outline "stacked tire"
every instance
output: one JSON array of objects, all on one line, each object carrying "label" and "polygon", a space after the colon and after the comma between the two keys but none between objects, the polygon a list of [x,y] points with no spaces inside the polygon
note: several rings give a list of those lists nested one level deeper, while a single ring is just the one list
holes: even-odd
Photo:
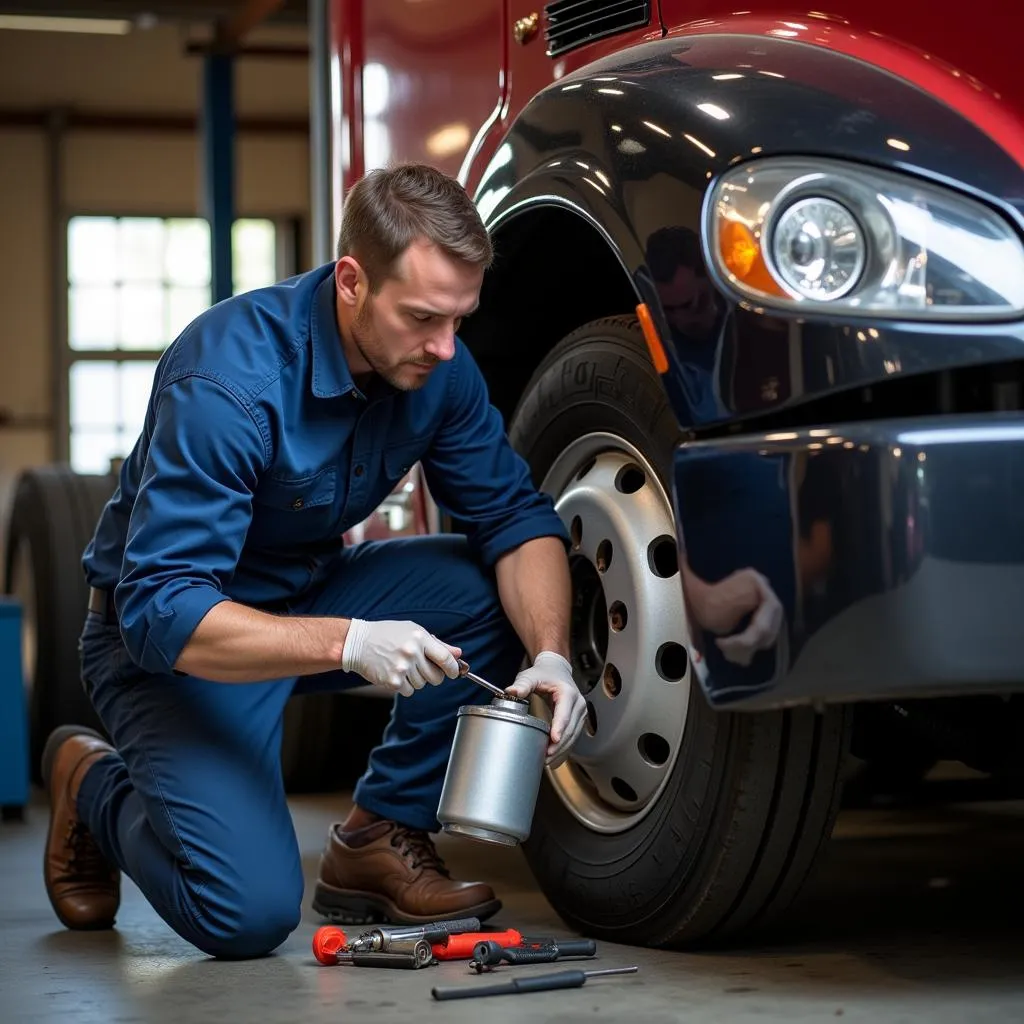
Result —
[{"label": "stacked tire", "polygon": [[[59,725],[81,724],[106,733],[81,685],[78,643],[87,609],[88,589],[81,560],[103,509],[118,485],[115,475],[78,474],[70,466],[57,464],[28,468],[18,478],[10,504],[5,543],[4,592],[20,600],[23,626],[22,658],[24,667],[32,781],[40,783],[40,757],[48,734]],[[351,783],[364,768],[369,751],[381,736],[389,714],[389,702],[361,696],[313,694],[293,698],[286,707],[281,755],[283,780],[289,792],[335,791]]]},{"label": "stacked tire", "polygon": [[20,599],[22,605],[23,649],[32,778],[38,783],[41,751],[50,731],[61,724],[78,723],[103,731],[80,682],[78,640],[86,613],[88,590],[80,561],[103,508],[116,488],[115,476],[79,474],[66,465],[47,465],[24,470],[17,483],[10,508],[5,549],[5,593]]}]

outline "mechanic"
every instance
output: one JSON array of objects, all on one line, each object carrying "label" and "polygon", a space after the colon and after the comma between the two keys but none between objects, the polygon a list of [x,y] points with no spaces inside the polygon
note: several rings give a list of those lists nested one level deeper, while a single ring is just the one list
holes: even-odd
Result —
[{"label": "mechanic", "polygon": [[[351,921],[490,917],[501,905],[489,884],[452,880],[431,839],[459,706],[490,701],[489,693],[459,676],[458,657],[520,697],[538,693],[551,704],[548,763],[564,761],[586,718],[568,660],[570,595],[566,532],[548,497],[534,489],[526,463],[512,450],[475,361],[456,335],[461,319],[475,310],[493,248],[471,199],[455,180],[426,165],[407,164],[366,174],[347,196],[336,261],[282,283],[228,299],[207,310],[170,346],[158,365],[145,423],[83,558],[91,597],[80,644],[83,684],[113,744],[77,725],[54,731],[42,759],[52,809],[45,860],[46,889],[57,916],[70,929],[112,928],[120,902],[120,872],[129,875],[170,928],[209,956],[256,957],[276,948],[299,924],[304,876],[279,766],[283,713],[291,694],[372,684],[396,695],[388,727],[356,789],[348,819],[330,826],[312,906]],[[466,533],[400,538],[345,547],[342,533],[364,520],[418,461],[435,500],[466,526]]]}]

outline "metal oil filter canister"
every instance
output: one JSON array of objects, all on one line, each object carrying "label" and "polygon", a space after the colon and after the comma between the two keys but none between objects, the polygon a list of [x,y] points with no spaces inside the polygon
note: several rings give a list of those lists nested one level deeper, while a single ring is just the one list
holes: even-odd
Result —
[{"label": "metal oil filter canister", "polygon": [[437,815],[444,832],[513,847],[529,836],[546,755],[549,733],[549,724],[529,713],[527,701],[495,697],[488,706],[461,706]]}]

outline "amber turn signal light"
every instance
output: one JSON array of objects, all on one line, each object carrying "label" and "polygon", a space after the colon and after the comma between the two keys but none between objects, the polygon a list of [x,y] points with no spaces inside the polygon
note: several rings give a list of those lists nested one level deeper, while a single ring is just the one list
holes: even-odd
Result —
[{"label": "amber turn signal light", "polygon": [[788,298],[788,293],[778,284],[766,266],[759,241],[748,227],[740,221],[724,218],[720,223],[718,232],[719,254],[725,268],[741,282],[768,294]]}]

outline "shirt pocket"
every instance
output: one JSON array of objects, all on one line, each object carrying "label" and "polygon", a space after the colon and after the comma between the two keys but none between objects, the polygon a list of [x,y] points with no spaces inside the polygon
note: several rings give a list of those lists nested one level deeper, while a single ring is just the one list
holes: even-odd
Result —
[{"label": "shirt pocket", "polygon": [[297,478],[266,477],[260,481],[255,492],[253,518],[248,536],[259,546],[286,547],[294,543],[325,539],[330,535],[335,517],[335,504],[337,488],[337,470],[332,465],[313,475]]},{"label": "shirt pocket", "polygon": [[393,487],[412,469],[425,453],[426,449],[423,443],[418,440],[393,445],[386,449],[384,455],[384,464],[386,476],[389,484]]}]

